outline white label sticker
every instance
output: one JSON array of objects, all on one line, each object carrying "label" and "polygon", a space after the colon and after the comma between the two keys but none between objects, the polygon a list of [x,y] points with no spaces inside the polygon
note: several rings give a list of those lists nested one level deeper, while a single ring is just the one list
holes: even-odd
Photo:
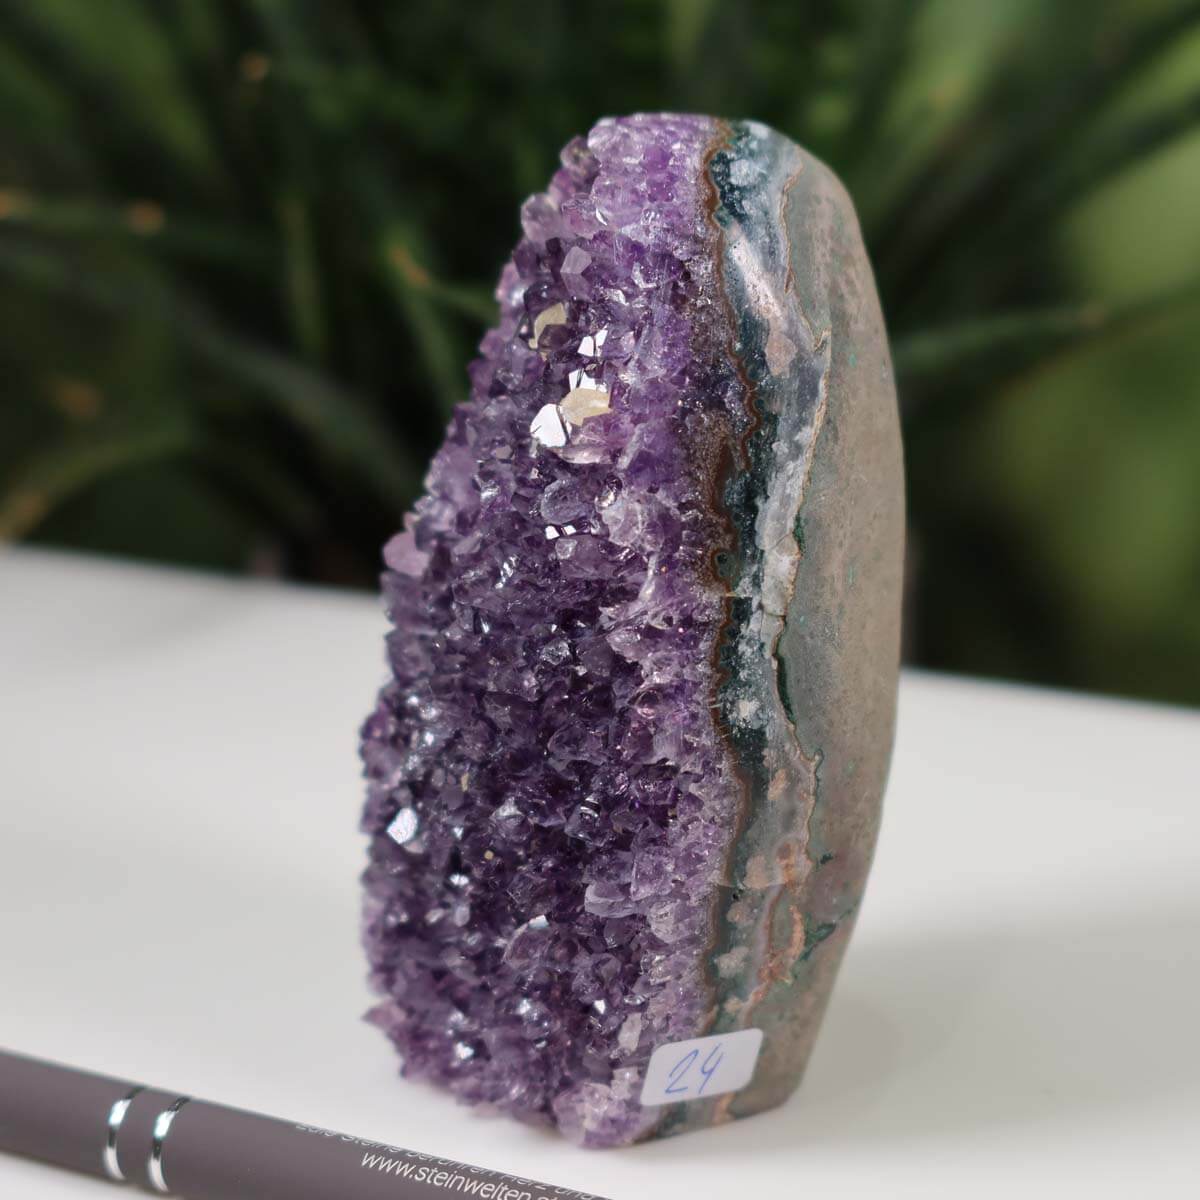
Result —
[{"label": "white label sticker", "polygon": [[640,1099],[642,1106],[655,1106],[698,1099],[739,1090],[749,1082],[753,1074],[764,1034],[758,1029],[746,1029],[729,1033],[686,1040],[657,1047],[651,1056]]}]

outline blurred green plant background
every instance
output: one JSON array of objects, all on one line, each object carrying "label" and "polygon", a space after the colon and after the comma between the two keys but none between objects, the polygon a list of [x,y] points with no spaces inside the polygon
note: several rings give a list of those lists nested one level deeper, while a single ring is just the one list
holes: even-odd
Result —
[{"label": "blurred green plant background", "polygon": [[299,579],[373,587],[381,544],[415,494],[450,407],[465,394],[465,366],[492,314],[491,283],[516,237],[519,200],[545,184],[561,144],[605,114],[671,108],[756,117],[783,130],[826,159],[846,180],[858,205],[892,331],[907,441],[911,523],[909,659],[930,666],[1200,703],[1200,4],[1186,0],[852,0],[407,3],[361,0],[0,0],[0,536]]}]

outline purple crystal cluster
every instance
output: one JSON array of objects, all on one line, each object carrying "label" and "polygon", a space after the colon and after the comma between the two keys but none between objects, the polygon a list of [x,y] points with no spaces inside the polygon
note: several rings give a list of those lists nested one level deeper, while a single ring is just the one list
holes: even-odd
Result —
[{"label": "purple crystal cluster", "polygon": [[576,1141],[603,1146],[634,1140],[654,1117],[637,1099],[652,1048],[702,1032],[709,1017],[702,971],[739,792],[714,717],[718,643],[728,603],[713,557],[732,537],[718,500],[723,453],[747,420],[743,386],[726,350],[735,341],[718,285],[704,168],[717,123],[701,117],[645,116],[606,121],[567,147],[549,188],[522,208],[522,238],[499,283],[500,319],[470,370],[472,397],[456,410],[419,502],[385,552],[391,676],[362,735],[368,781],[365,941],[380,1002],[371,1015],[401,1052],[404,1074],[442,1084],[463,1100],[557,1126]]}]

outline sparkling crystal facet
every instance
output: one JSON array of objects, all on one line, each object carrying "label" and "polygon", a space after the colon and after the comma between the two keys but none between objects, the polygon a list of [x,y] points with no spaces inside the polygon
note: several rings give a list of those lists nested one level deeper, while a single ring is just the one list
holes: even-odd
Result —
[{"label": "sparkling crystal facet", "polygon": [[726,426],[744,414],[740,382],[706,326],[724,319],[713,302],[713,233],[705,217],[699,165],[713,126],[700,117],[607,121],[567,151],[547,193],[525,205],[523,239],[500,282],[501,320],[472,369],[472,399],[458,410],[405,532],[389,546],[385,590],[395,631],[388,642],[394,677],[367,728],[364,752],[371,782],[366,828],[389,833],[372,841],[368,933],[376,984],[388,998],[374,1013],[404,1055],[406,1073],[434,1078],[459,1094],[598,1140],[626,1140],[643,1118],[614,1074],[642,1045],[695,1033],[704,922],[679,919],[665,940],[651,927],[650,912],[714,876],[733,815],[729,768],[709,707],[714,671],[712,650],[724,605],[710,557],[725,536],[704,498],[711,471],[682,430]]}]

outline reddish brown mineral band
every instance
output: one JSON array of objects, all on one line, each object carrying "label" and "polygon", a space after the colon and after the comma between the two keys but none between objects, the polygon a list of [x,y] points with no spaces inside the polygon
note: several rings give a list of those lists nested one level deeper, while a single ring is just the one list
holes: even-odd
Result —
[{"label": "reddish brown mineral band", "polygon": [[296,1123],[280,1120],[0,1051],[0,1150],[193,1200],[441,1200],[460,1195],[487,1200],[599,1200],[586,1194]]}]

